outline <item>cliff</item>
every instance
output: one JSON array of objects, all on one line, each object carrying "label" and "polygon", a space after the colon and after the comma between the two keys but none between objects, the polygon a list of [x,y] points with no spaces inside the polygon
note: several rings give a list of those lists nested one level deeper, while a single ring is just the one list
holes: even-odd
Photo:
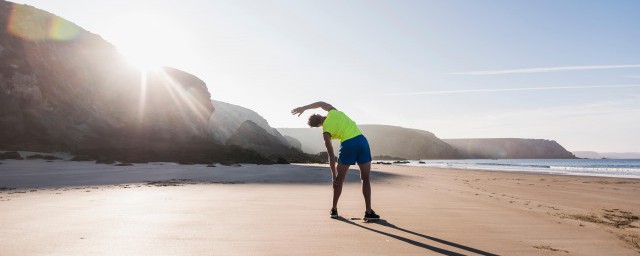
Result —
[{"label": "cliff", "polygon": [[209,126],[214,140],[220,143],[226,143],[229,138],[238,130],[245,121],[250,121],[254,124],[262,128],[266,133],[275,137],[275,141],[279,144],[285,145],[289,145],[285,137],[284,137],[275,129],[271,127],[266,119],[253,110],[240,106],[220,101],[212,100],[212,104],[216,110],[209,122]]},{"label": "cliff", "polygon": [[141,72],[126,63],[115,47],[101,38],[64,19],[42,10],[27,6],[0,0],[0,45],[0,150],[70,151],[87,159],[108,158],[125,161],[163,161],[206,162],[236,158],[240,161],[267,162],[264,158],[244,149],[224,146],[213,142],[210,136],[209,119],[214,110],[206,84],[198,78],[186,72],[168,67],[150,72]]},{"label": "cliff", "polygon": [[287,144],[283,144],[279,137],[269,133],[262,127],[250,120],[246,120],[234,133],[226,142],[227,145],[234,145],[255,151],[271,159],[277,159],[278,157],[287,158],[294,155],[302,155],[301,151]]},{"label": "cliff", "polygon": [[284,136],[277,130],[271,127],[266,119],[253,110],[232,104],[213,100],[212,102],[216,110],[209,122],[212,136],[218,143],[236,146],[255,151],[259,153],[263,156],[275,161],[279,158],[283,158],[291,162],[313,162],[324,161],[324,159],[319,160],[318,156],[307,155],[302,152],[300,142],[290,137]]},{"label": "cliff", "polygon": [[537,139],[501,138],[478,138],[474,139],[443,139],[463,154],[465,158],[478,158],[501,159],[570,159],[576,157],[555,141],[551,140]]},{"label": "cliff", "polygon": [[[359,127],[370,143],[371,151],[373,156],[383,155],[408,159],[453,159],[462,158],[461,154],[448,144],[438,138],[432,133],[422,130],[383,125],[359,125]],[[322,137],[322,130],[319,128],[279,128],[278,130],[283,134],[294,138],[301,142],[303,151],[309,153],[316,153],[326,151]],[[334,147],[337,151],[339,144],[334,140]]]}]

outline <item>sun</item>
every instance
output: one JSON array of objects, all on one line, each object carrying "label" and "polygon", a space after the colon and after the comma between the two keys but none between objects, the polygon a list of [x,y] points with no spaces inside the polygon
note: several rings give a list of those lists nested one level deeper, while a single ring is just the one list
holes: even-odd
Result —
[{"label": "sun", "polygon": [[132,65],[143,71],[147,71],[156,69],[162,66],[171,66],[175,60],[180,58],[181,52],[189,48],[187,41],[187,36],[182,33],[178,24],[173,24],[166,21],[170,19],[161,15],[146,13],[133,13],[129,14],[124,14],[117,19],[115,23],[111,25],[111,29],[108,40],[112,42],[126,59]]}]

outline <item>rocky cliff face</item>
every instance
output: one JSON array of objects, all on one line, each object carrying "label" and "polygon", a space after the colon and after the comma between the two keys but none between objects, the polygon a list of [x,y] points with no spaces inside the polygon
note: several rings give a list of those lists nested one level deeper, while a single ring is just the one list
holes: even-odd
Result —
[{"label": "rocky cliff face", "polygon": [[[439,139],[431,133],[426,131],[393,126],[381,125],[359,125],[359,127],[370,143],[372,156],[384,155],[409,159],[453,159],[462,158],[461,154],[448,144]],[[303,151],[309,153],[316,153],[326,151],[322,137],[322,130],[318,128],[280,128],[279,131],[284,135],[293,137],[301,142]],[[334,142],[334,149],[338,150],[339,144]]]},{"label": "rocky cliff face", "polygon": [[210,126],[213,138],[218,142],[223,144],[237,146],[255,151],[268,158],[274,161],[279,158],[283,158],[295,162],[318,162],[317,156],[312,156],[304,154],[300,149],[300,142],[290,137],[282,136],[280,132],[270,126],[267,121],[255,111],[236,105],[214,100],[213,104],[216,110],[210,121]]},{"label": "rocky cliff face", "polygon": [[250,149],[262,154],[270,158],[285,157],[292,155],[298,155],[303,153],[287,144],[283,144],[279,138],[269,133],[262,127],[250,120],[246,120],[241,125],[227,141],[227,145],[235,145],[244,148]]},{"label": "rocky cliff face", "polygon": [[487,138],[485,139],[445,139],[444,141],[448,143],[458,150],[467,158],[511,159],[565,159],[576,158],[573,154],[568,151],[555,141],[550,140],[538,139],[499,138]]},{"label": "rocky cliff face", "polygon": [[172,68],[165,68],[147,73],[141,72],[129,66],[110,43],[68,21],[49,13],[29,6],[0,1],[0,77],[0,148],[13,149],[81,151],[109,151],[125,149],[131,151],[160,151],[189,146],[192,141],[209,140],[208,120],[214,109],[205,83],[191,74]]},{"label": "rocky cliff face", "polygon": [[211,101],[216,110],[209,122],[212,135],[215,140],[220,143],[226,143],[231,137],[242,125],[246,121],[250,121],[254,124],[260,127],[268,134],[274,136],[277,144],[288,145],[287,140],[275,129],[271,127],[266,119],[265,119],[256,112],[252,110],[241,106],[214,100]]},{"label": "rocky cliff face", "polygon": [[455,159],[463,157],[452,147],[438,138],[432,133],[427,131],[416,129],[412,129],[394,126],[378,125],[361,125],[362,131],[369,140],[373,155],[385,155],[410,159]]},{"label": "rocky cliff face", "polygon": [[293,137],[285,135],[284,137],[290,146],[291,146],[301,151],[302,151],[302,146],[301,142]]}]

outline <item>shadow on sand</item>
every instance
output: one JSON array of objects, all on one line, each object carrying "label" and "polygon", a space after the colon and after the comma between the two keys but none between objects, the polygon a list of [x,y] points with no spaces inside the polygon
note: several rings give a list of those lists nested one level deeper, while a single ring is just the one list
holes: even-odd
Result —
[{"label": "shadow on sand", "polygon": [[[339,217],[338,220],[367,230],[393,238],[434,252],[446,255],[467,255],[459,253],[440,248],[416,241],[408,238],[397,235],[392,234],[372,228],[363,225],[342,217]],[[382,219],[377,221],[368,223],[366,224],[380,225],[398,230],[410,234],[421,237],[449,246],[464,250],[473,253],[475,253],[480,255],[495,256],[499,255],[478,249],[462,245],[434,237],[422,234],[405,229],[392,224]]]}]

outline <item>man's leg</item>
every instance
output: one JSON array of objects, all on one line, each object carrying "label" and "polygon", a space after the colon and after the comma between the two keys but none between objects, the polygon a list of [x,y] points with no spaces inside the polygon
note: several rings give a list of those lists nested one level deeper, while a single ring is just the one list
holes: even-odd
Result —
[{"label": "man's leg", "polygon": [[362,182],[362,191],[365,201],[366,208],[366,212],[370,212],[372,211],[371,206],[371,188],[369,176],[370,176],[371,163],[370,162],[362,164],[358,164],[360,169],[360,175]]},{"label": "man's leg", "polygon": [[343,183],[346,177],[347,172],[350,166],[351,165],[344,165],[338,162],[337,166],[337,170],[338,174],[336,179],[337,181],[338,182],[333,184],[333,209],[337,210],[337,207],[338,201],[342,191]]}]

